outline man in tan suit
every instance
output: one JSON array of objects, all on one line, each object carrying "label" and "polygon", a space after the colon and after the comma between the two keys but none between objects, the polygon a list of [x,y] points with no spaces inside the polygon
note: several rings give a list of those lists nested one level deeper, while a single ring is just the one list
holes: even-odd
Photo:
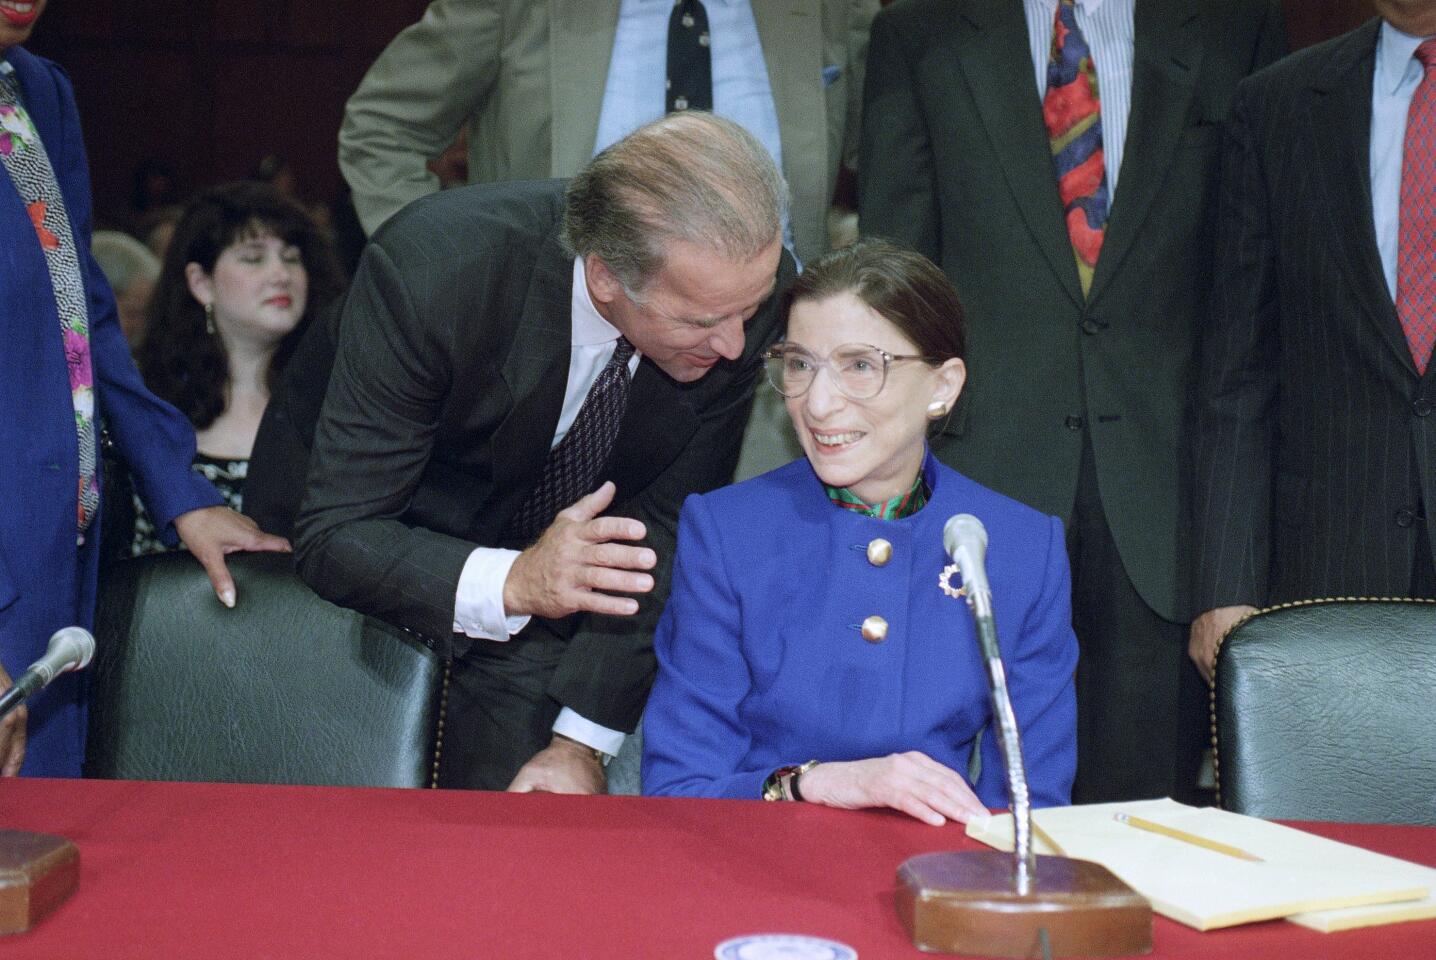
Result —
[{"label": "man in tan suit", "polygon": [[[632,11],[658,5],[665,19],[673,4],[664,0],[434,0],[420,21],[400,33],[381,54],[347,104],[338,154],[363,226],[370,233],[408,202],[439,189],[439,179],[426,168],[468,124],[470,182],[571,177],[596,151],[613,52]],[[714,27],[715,87],[727,38],[718,34],[726,7],[755,24],[781,139],[781,167],[792,194],[791,235],[799,259],[813,260],[828,248],[826,218],[841,160],[855,161],[867,30],[878,0],[706,0]],[[742,123],[743,119],[727,112],[719,90],[714,111]]]}]

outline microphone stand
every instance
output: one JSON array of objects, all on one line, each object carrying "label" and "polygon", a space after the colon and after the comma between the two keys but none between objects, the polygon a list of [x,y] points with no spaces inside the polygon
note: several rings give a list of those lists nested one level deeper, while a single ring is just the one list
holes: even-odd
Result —
[{"label": "microphone stand", "polygon": [[1006,769],[1014,823],[1014,851],[1013,872],[1014,886],[1019,896],[1031,893],[1036,873],[1036,856],[1032,846],[1032,825],[1030,795],[1021,750],[1020,737],[1006,682],[1004,665],[998,645],[990,588],[984,585],[968,592],[968,603],[974,615],[978,640],[987,671],[993,715],[997,729],[999,747]]},{"label": "microphone stand", "polygon": [[[1151,952],[1152,910],[1148,902],[1100,864],[1057,856],[1036,856],[1032,843],[1031,798],[1022,757],[1019,731],[1011,701],[998,642],[991,592],[982,562],[987,537],[976,519],[964,515],[982,534],[977,549],[952,551],[959,561],[946,569],[938,583],[949,596],[966,595],[986,669],[996,732],[1006,771],[1014,825],[1014,847],[1011,857],[999,851],[933,852],[911,857],[898,868],[897,911],[914,945],[920,950],[992,957],[1126,956]],[[947,583],[964,559],[971,569],[962,569],[964,590],[953,590]]]}]

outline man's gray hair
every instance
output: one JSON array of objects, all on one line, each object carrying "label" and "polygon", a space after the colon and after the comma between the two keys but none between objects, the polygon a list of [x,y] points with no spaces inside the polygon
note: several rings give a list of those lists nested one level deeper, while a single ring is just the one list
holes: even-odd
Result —
[{"label": "man's gray hair", "polygon": [[788,203],[788,187],[768,152],[754,136],[737,124],[707,112],[674,113],[641,128],[597,154],[568,185],[562,238],[572,255],[597,255],[630,292],[640,292],[663,265],[665,248],[675,240],[706,246],[729,261],[744,262],[758,255],[780,237],[782,214]]},{"label": "man's gray hair", "polygon": [[124,291],[137,279],[156,280],[160,272],[161,262],[147,247],[129,235],[116,231],[95,231],[92,237],[92,252],[111,287],[117,293]]}]

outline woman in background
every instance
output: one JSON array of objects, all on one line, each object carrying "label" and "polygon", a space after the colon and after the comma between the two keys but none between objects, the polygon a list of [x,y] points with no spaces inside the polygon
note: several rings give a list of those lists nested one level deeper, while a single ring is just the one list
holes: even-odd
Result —
[{"label": "woman in background", "polygon": [[[189,206],[174,233],[153,298],[146,337],[136,359],[150,390],[176,406],[195,426],[198,451],[193,467],[209,479],[236,511],[242,507],[242,489],[256,432],[274,382],[314,314],[339,293],[342,280],[332,245],[298,204],[264,182],[240,181],[202,192]],[[137,499],[131,552],[136,555],[165,549]]]},{"label": "woman in background", "polygon": [[[1070,578],[1061,522],[978,485],[936,461],[926,448],[927,429],[946,420],[965,382],[963,317],[956,293],[940,270],[916,253],[886,242],[869,241],[831,253],[810,266],[789,290],[787,336],[769,352],[769,377],[784,399],[806,458],[752,480],[687,500],[682,511],[671,595],[654,639],[659,670],[644,719],[644,793],[809,801],[842,808],[890,807],[937,825],[1008,805],[1005,775],[992,724],[986,673],[966,604],[939,589],[939,576],[950,561],[943,547],[943,524],[958,512],[975,514],[990,533],[987,560],[1003,654],[1035,805],[1067,804],[1075,768],[1075,641],[1070,622]],[[969,783],[975,744],[983,730],[978,775]]]}]

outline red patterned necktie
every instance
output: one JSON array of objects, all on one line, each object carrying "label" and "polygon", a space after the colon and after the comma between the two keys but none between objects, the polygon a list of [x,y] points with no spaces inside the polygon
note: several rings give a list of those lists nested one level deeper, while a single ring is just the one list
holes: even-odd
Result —
[{"label": "red patterned necktie", "polygon": [[1074,0],[1059,0],[1056,12],[1043,108],[1067,229],[1074,252],[1084,296],[1089,292],[1095,267],[1101,249],[1109,206],[1108,186],[1105,171],[1098,82],[1091,52],[1076,22]]},{"label": "red patterned necktie", "polygon": [[1417,370],[1424,375],[1436,340],[1436,39],[1427,39],[1418,46],[1415,56],[1424,68],[1424,76],[1415,91],[1409,108],[1404,144],[1400,197],[1396,308]]}]

